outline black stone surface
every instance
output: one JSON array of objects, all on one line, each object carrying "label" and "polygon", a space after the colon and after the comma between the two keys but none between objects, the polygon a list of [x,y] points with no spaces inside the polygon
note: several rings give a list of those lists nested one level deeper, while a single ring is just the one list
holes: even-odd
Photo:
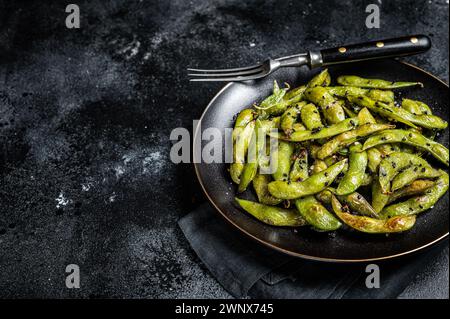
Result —
[{"label": "black stone surface", "polygon": [[[267,57],[298,53],[305,49],[339,45],[343,43],[422,32],[432,37],[433,47],[427,54],[407,59],[448,82],[448,1],[325,1],[164,1],[76,1],[81,10],[81,29],[65,28],[65,1],[6,1],[0,1],[0,297],[47,297],[226,298],[230,297],[206,271],[184,240],[176,221],[204,199],[190,164],[174,165],[169,160],[171,130],[176,127],[192,128],[192,120],[197,118],[221,84],[189,84],[184,69],[189,66],[217,67],[249,64]],[[448,248],[437,261],[433,261],[403,294],[404,298],[448,298]],[[381,29],[365,28],[365,6],[373,2],[381,7]],[[72,263],[81,266],[81,289],[67,289],[65,285],[65,266]]]}]

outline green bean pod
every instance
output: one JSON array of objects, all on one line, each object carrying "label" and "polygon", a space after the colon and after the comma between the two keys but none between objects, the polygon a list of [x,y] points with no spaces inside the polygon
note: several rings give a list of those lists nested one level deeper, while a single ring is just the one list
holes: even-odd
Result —
[{"label": "green bean pod", "polygon": [[296,123],[297,119],[300,114],[302,107],[307,103],[305,102],[299,102],[301,103],[297,103],[292,106],[288,107],[281,117],[280,121],[280,125],[281,129],[285,132],[285,134],[289,136],[294,130],[294,124]]},{"label": "green bean pod", "polygon": [[408,185],[392,193],[389,197],[388,203],[387,204],[394,202],[403,197],[408,197],[410,196],[423,194],[424,192],[435,185],[435,182],[430,180],[415,180]]},{"label": "green bean pod", "polygon": [[359,126],[352,130],[343,133],[335,137],[327,142],[318,150],[317,155],[318,159],[323,159],[332,155],[336,153],[341,149],[346,147],[352,144],[360,138],[367,136],[376,132],[392,128],[396,126],[385,124],[365,124]]},{"label": "green bean pod", "polygon": [[416,124],[417,125],[430,129],[444,129],[448,127],[448,123],[439,117],[432,115],[415,115],[403,109],[380,102],[375,101],[365,96],[349,96],[348,99],[351,102],[367,108],[372,111],[377,113],[385,117],[390,118],[414,128],[417,128]]},{"label": "green bean pod", "polygon": [[346,211],[336,197],[332,195],[332,206],[335,213],[344,223],[352,228],[361,232],[369,233],[373,234],[384,233],[394,233],[406,231],[410,229],[414,226],[416,220],[415,216],[401,216],[393,217],[389,219],[385,220],[377,219],[365,216],[359,216],[353,215]]},{"label": "green bean pod", "polygon": [[308,163],[308,153],[306,149],[299,149],[294,156],[294,160],[289,177],[292,182],[302,181],[308,178],[309,177],[308,168],[309,170]]},{"label": "green bean pod", "polygon": [[359,143],[350,146],[349,166],[348,170],[340,182],[337,188],[337,195],[346,195],[354,192],[360,187],[363,182],[368,161],[366,152],[362,150],[362,145]]},{"label": "green bean pod", "polygon": [[287,181],[288,179],[291,167],[291,160],[294,150],[294,144],[280,140],[279,139],[277,149],[272,151],[271,154],[272,163],[276,163],[276,167],[275,171],[272,175],[275,180],[280,180]]},{"label": "green bean pod", "polygon": [[308,130],[306,131],[296,131],[291,134],[291,136],[287,136],[279,133],[269,133],[270,136],[280,139],[293,142],[298,142],[328,138],[342,133],[354,129],[358,124],[358,118],[349,118],[337,124],[332,125],[328,127],[315,131]]},{"label": "green bean pod", "polygon": [[395,82],[378,79],[369,79],[351,75],[338,76],[337,81],[340,85],[366,88],[379,89],[393,89],[414,86],[419,86],[423,87],[423,84],[420,82]]},{"label": "green bean pod", "polygon": [[405,98],[402,101],[401,107],[406,110],[416,115],[431,115],[433,114],[431,108],[426,104],[422,102]]},{"label": "green bean pod", "polygon": [[433,156],[446,165],[449,166],[449,151],[446,147],[439,143],[427,138],[421,134],[410,130],[392,129],[394,130],[386,130],[376,135],[369,137],[364,144],[363,150],[366,150],[373,147],[381,144],[392,143],[402,143],[413,146],[422,150],[430,152]]},{"label": "green bean pod", "polygon": [[430,165],[423,159],[416,155],[399,152],[391,154],[387,157],[382,160],[380,164],[379,171],[379,179],[381,187],[383,193],[388,194],[390,191],[390,183],[396,175],[404,169],[410,166],[429,167]]},{"label": "green bean pod", "polygon": [[345,119],[345,113],[342,107],[343,103],[335,98],[328,92],[326,88],[322,87],[308,88],[304,93],[304,97],[311,102],[319,106],[323,113],[325,118],[329,124],[335,124],[340,122]]},{"label": "green bean pod", "polygon": [[252,183],[257,196],[260,203],[267,205],[276,205],[281,204],[282,200],[274,197],[269,193],[268,189],[268,185],[271,181],[272,180],[270,176],[270,175],[257,174],[253,180]]},{"label": "green bean pod", "polygon": [[302,108],[301,113],[301,118],[302,122],[308,130],[317,130],[323,127],[320,114],[317,108],[314,104],[310,103],[309,103]]},{"label": "green bean pod", "polygon": [[334,181],[337,176],[344,168],[347,162],[346,158],[321,172],[313,175],[301,182],[293,182],[275,181],[268,184],[269,192],[275,197],[283,199],[295,199],[318,193],[322,191]]},{"label": "green bean pod", "polygon": [[315,228],[322,231],[332,231],[337,229],[341,227],[341,222],[332,214],[313,196],[309,196],[295,200],[295,205],[302,216],[307,222]]},{"label": "green bean pod", "polygon": [[435,178],[441,176],[441,171],[435,169],[429,166],[412,166],[405,169],[396,176],[392,181],[391,191],[394,191],[398,190],[418,179],[427,178]]},{"label": "green bean pod", "polygon": [[248,213],[257,219],[269,225],[276,226],[292,227],[296,227],[303,226],[307,224],[303,217],[294,209],[286,209],[275,206],[271,206],[237,198],[235,198],[238,204]]},{"label": "green bean pod", "polygon": [[403,202],[396,204],[391,205],[387,207],[382,211],[382,215],[387,218],[393,216],[403,216],[419,214],[420,213],[431,208],[447,191],[449,186],[449,176],[446,172],[442,171],[442,175],[438,178],[434,186],[433,186],[426,191],[424,195],[419,196],[411,198]]}]

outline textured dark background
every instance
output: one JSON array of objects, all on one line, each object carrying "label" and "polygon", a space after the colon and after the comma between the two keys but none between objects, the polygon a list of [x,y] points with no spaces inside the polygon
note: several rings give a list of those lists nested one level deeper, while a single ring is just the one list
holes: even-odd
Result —
[{"label": "textured dark background", "polygon": [[[67,1],[0,1],[0,297],[146,297],[159,298],[182,297],[230,297],[208,273],[186,243],[175,222],[204,199],[190,164],[174,165],[169,161],[170,131],[179,126],[190,128],[221,84],[189,84],[185,74],[186,66],[220,66],[245,65],[268,57],[297,53],[306,48],[318,48],[356,41],[422,32],[431,36],[434,46],[427,54],[407,59],[448,82],[448,0],[427,1],[328,1],[323,0],[299,1],[137,1],[76,1],[81,10],[81,30],[70,30],[65,27]],[[448,297],[448,248],[438,259],[431,262],[404,293],[403,297]],[[82,288],[69,290],[65,286],[65,266],[72,262],[81,266]],[[364,8],[372,2],[381,6],[381,29],[366,29]]]}]

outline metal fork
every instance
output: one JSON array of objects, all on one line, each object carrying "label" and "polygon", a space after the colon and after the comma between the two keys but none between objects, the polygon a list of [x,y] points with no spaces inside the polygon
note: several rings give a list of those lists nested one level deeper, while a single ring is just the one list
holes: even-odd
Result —
[{"label": "metal fork", "polygon": [[431,46],[431,41],[426,35],[414,35],[397,38],[381,40],[343,46],[317,51],[310,51],[303,53],[275,59],[269,59],[260,64],[248,67],[212,70],[188,68],[190,81],[244,81],[260,79],[272,73],[282,67],[297,67],[307,65],[311,68],[335,64],[362,61],[368,60],[403,56],[416,54],[427,51]]}]

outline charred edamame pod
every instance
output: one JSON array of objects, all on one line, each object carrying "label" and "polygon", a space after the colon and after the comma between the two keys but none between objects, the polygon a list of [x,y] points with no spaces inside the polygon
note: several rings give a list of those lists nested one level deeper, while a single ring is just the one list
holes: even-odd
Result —
[{"label": "charred edamame pod", "polygon": [[275,171],[272,175],[275,180],[281,180],[288,181],[291,165],[291,160],[294,150],[294,144],[280,140],[278,142],[278,146],[275,150],[271,152],[272,163],[276,163],[276,167]]},{"label": "charred edamame pod", "polygon": [[439,117],[432,115],[415,115],[401,108],[390,106],[382,102],[378,102],[371,99],[365,96],[349,96],[348,99],[351,102],[367,108],[372,111],[377,113],[380,115],[389,119],[390,118],[414,128],[417,128],[416,124],[417,125],[430,129],[445,129],[448,125],[448,123]]},{"label": "charred edamame pod", "polygon": [[341,122],[319,130],[317,131],[309,131],[311,130],[303,131],[296,131],[291,134],[291,136],[287,136],[279,133],[269,133],[270,136],[280,139],[288,141],[296,142],[300,142],[310,140],[314,140],[326,138],[334,136],[350,130],[354,128],[358,125],[358,118],[349,118]]},{"label": "charred edamame pod", "polygon": [[292,209],[286,209],[275,206],[271,206],[237,198],[235,198],[238,204],[247,212],[257,219],[269,225],[275,226],[296,227],[307,225],[304,219],[296,210]]},{"label": "charred edamame pod", "polygon": [[304,148],[300,148],[294,155],[294,160],[289,177],[292,182],[302,181],[308,178],[309,175],[308,170],[309,169],[308,164],[308,151]]},{"label": "charred edamame pod", "polygon": [[293,182],[275,181],[268,184],[269,192],[275,197],[283,199],[295,199],[318,193],[323,190],[332,183],[337,176],[345,167],[347,160],[346,158],[321,172],[313,175],[304,181],[300,182]]},{"label": "charred edamame pod", "polygon": [[376,218],[379,218],[379,215],[369,203],[362,195],[357,192],[353,192],[353,193],[346,195],[336,196],[339,200],[341,202],[349,206],[349,208],[361,215],[368,216]]},{"label": "charred edamame pod", "polygon": [[398,190],[418,179],[425,178],[435,178],[441,176],[441,171],[435,169],[430,166],[412,166],[407,168],[402,171],[397,175],[395,177],[392,181],[391,191],[395,191]]},{"label": "charred edamame pod", "polygon": [[336,191],[337,195],[346,195],[354,192],[360,187],[363,182],[368,161],[366,152],[362,150],[362,146],[360,143],[356,143],[350,147],[349,166],[348,170],[340,182],[338,186]]},{"label": "charred edamame pod", "polygon": [[431,108],[426,104],[422,102],[406,98],[402,100],[402,102],[401,107],[406,110],[416,115],[431,115],[433,114]]},{"label": "charred edamame pod", "polygon": [[411,229],[414,225],[416,220],[415,216],[399,216],[390,218],[386,220],[377,219],[365,216],[358,216],[350,214],[347,208],[343,206],[333,194],[332,196],[332,206],[335,213],[345,224],[359,231],[367,233],[393,233],[402,232]]},{"label": "charred edamame pod", "polygon": [[283,201],[274,197],[269,193],[268,189],[268,185],[272,180],[270,176],[270,175],[257,174],[254,178],[252,182],[255,191],[257,196],[260,203],[267,205],[275,205],[279,204]]},{"label": "charred edamame pod", "polygon": [[302,108],[306,103],[307,102],[301,102],[297,103],[292,106],[288,107],[281,117],[280,122],[281,129],[285,132],[285,134],[289,136],[294,130],[294,124],[296,123]]},{"label": "charred edamame pod", "polygon": [[370,79],[364,78],[357,76],[349,75],[338,76],[337,81],[340,85],[366,88],[379,89],[393,89],[414,86],[419,86],[423,87],[423,84],[420,82],[395,82],[378,79]]},{"label": "charred edamame pod", "polygon": [[427,138],[421,134],[411,130],[392,129],[390,130],[386,130],[376,135],[369,137],[364,144],[363,150],[366,150],[373,147],[381,144],[392,143],[402,143],[413,146],[419,149],[430,152],[432,155],[446,165],[449,166],[449,151],[446,147],[439,143]]},{"label": "charred edamame pod", "polygon": [[315,228],[322,231],[332,231],[337,229],[341,226],[341,222],[332,214],[313,196],[306,196],[306,197],[295,200],[295,204],[298,210],[302,216],[307,222]]},{"label": "charred edamame pod", "polygon": [[322,120],[321,122],[321,117],[317,108],[314,104],[310,103],[309,103],[302,108],[301,113],[301,118],[302,122],[305,126],[307,129],[312,131],[317,130],[323,127]]},{"label": "charred edamame pod", "polygon": [[382,153],[376,148],[371,148],[367,150],[368,160],[368,166],[369,170],[373,173],[377,173],[379,165],[382,159]]},{"label": "charred edamame pod", "polygon": [[394,202],[403,197],[405,197],[422,194],[427,190],[433,186],[434,186],[435,182],[430,180],[415,180],[410,184],[394,192],[390,195],[389,194],[389,199],[387,204]]},{"label": "charred edamame pod", "polygon": [[390,192],[390,183],[395,176],[401,171],[409,166],[428,167],[430,166],[425,160],[418,156],[413,154],[409,154],[401,152],[397,152],[391,154],[387,157],[382,160],[380,164],[379,171],[379,181],[381,186],[382,192],[386,194]]},{"label": "charred edamame pod", "polygon": [[433,186],[426,191],[424,195],[419,196],[411,198],[403,202],[396,204],[391,205],[387,207],[382,211],[382,215],[387,218],[394,216],[399,216],[414,215],[422,212],[429,209],[447,192],[449,185],[449,175],[445,172],[443,170],[441,176],[437,180],[434,186]]},{"label": "charred edamame pod", "polygon": [[345,113],[342,107],[343,103],[335,98],[328,92],[326,88],[320,87],[316,87],[307,89],[304,93],[305,98],[311,102],[319,106],[323,113],[325,118],[329,124],[335,124],[341,122],[345,119]]}]

